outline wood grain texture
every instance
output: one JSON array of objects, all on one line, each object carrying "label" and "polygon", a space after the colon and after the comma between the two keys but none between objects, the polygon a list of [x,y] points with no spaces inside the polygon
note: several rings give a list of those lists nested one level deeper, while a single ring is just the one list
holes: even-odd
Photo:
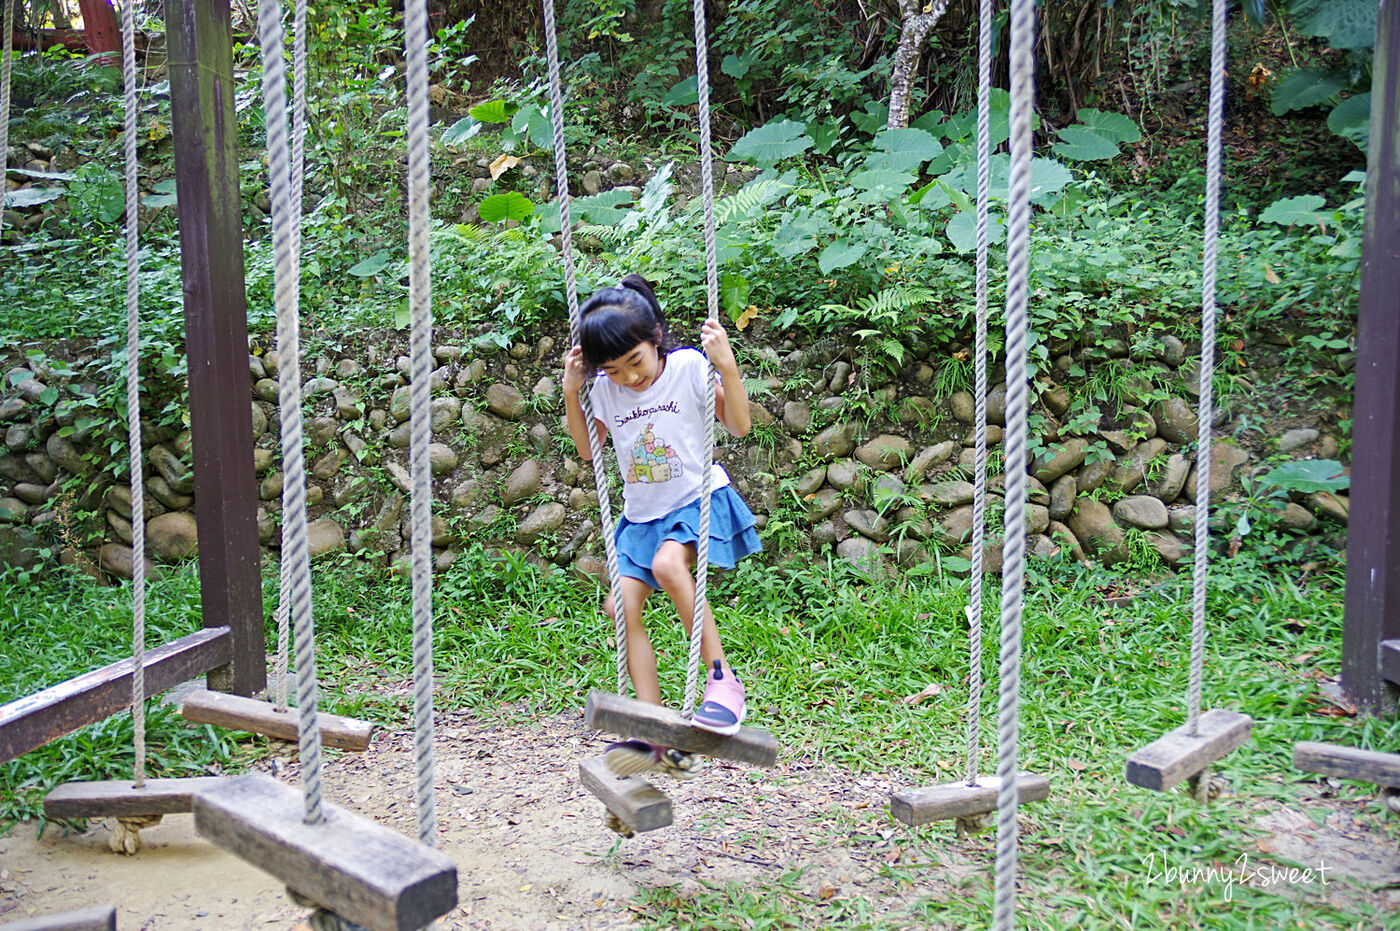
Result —
[{"label": "wood grain texture", "polygon": [[1314,742],[1299,742],[1294,746],[1293,765],[1300,770],[1371,783],[1385,787],[1400,787],[1400,754],[1388,753]]},{"label": "wood grain texture", "polygon": [[640,776],[618,777],[609,770],[602,758],[598,757],[579,763],[580,779],[589,792],[603,802],[608,809],[633,830],[640,833],[670,826],[673,822],[672,806],[669,799]]},{"label": "wood grain texture", "polygon": [[1212,764],[1249,740],[1252,722],[1248,716],[1238,712],[1220,709],[1205,711],[1199,718],[1197,736],[1189,734],[1189,724],[1179,727],[1131,755],[1126,763],[1125,778],[1132,785],[1160,791],[1168,790],[1187,778],[1199,774]]},{"label": "wood grain texture", "polygon": [[[221,692],[198,690],[186,696],[181,708],[182,715],[189,721],[260,734],[296,743],[299,735],[299,717],[295,707],[279,713],[271,703]],[[375,728],[374,724],[343,716],[319,712],[317,718],[324,746],[355,751],[364,751],[368,747]]]},{"label": "wood grain texture", "polygon": [[[969,786],[965,780],[959,782],[902,791],[892,796],[890,806],[892,815],[903,824],[913,827],[941,820],[966,817],[996,811],[1001,779],[997,776],[979,776],[975,786]],[[1016,780],[1021,803],[1042,801],[1049,796],[1049,779],[1043,776],[1021,772]]]},{"label": "wood grain texture", "polygon": [[116,907],[111,905],[93,907],[44,916],[38,916],[15,922],[0,924],[0,931],[116,931]]},{"label": "wood grain texture", "polygon": [[121,780],[64,783],[52,790],[44,801],[45,815],[50,818],[136,817],[191,812],[193,793],[220,784],[225,777],[210,776],[179,779],[152,779],[139,789],[134,788],[131,781]]},{"label": "wood grain texture", "polygon": [[327,802],[324,822],[312,826],[304,822],[303,792],[260,773],[248,773],[194,795],[195,829],[209,841],[272,875],[300,894],[341,917],[375,931],[409,931],[426,927],[457,905],[457,869],[449,857],[375,822]]},{"label": "wood grain texture", "polygon": [[[126,658],[0,706],[0,764],[9,761],[79,728],[105,719],[129,706],[131,701],[131,660]],[[148,651],[144,663],[147,695],[153,695],[228,663],[233,650],[230,628],[216,627],[202,630]]]},{"label": "wood grain texture", "polygon": [[589,692],[585,708],[585,721],[591,728],[618,734],[626,738],[636,738],[704,756],[769,767],[776,763],[779,748],[776,740],[769,732],[754,728],[742,727],[736,735],[724,736],[694,727],[675,710],[598,690]]}]

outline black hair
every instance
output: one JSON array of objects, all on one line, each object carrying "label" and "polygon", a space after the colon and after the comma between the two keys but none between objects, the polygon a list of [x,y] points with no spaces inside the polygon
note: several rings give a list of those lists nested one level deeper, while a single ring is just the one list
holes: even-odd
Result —
[{"label": "black hair", "polygon": [[649,282],[640,275],[632,274],[623,279],[617,286],[601,289],[590,296],[580,309],[580,344],[586,364],[593,370],[628,353],[641,342],[652,342],[663,356],[676,346],[670,336],[662,310]]}]

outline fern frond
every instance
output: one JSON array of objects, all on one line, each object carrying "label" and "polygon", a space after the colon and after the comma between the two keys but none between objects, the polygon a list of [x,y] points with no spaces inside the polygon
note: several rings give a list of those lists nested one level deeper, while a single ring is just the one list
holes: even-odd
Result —
[{"label": "fern frond", "polygon": [[761,178],[751,182],[739,191],[718,201],[715,206],[716,222],[722,224],[737,218],[750,217],[791,189],[792,185],[776,178]]}]

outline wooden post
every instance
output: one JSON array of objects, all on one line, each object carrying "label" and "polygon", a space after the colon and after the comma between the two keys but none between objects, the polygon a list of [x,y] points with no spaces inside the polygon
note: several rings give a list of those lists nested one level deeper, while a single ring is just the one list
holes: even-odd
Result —
[{"label": "wooden post", "polygon": [[111,0],[78,0],[83,21],[85,43],[90,54],[106,54],[108,63],[120,68],[121,37]]},{"label": "wooden post", "polygon": [[1341,682],[1344,693],[1361,709],[1372,714],[1394,714],[1399,684],[1385,679],[1381,642],[1400,638],[1400,117],[1400,0],[1382,0],[1378,16],[1378,33],[1374,56],[1368,176],[1357,342],[1356,384],[1353,404],[1351,497],[1363,504],[1351,511],[1348,530],[1344,647]]},{"label": "wooden post", "polygon": [[252,430],[236,114],[234,108],[230,13],[227,0],[166,0],[167,36],[183,279],[202,605],[205,626],[228,625],[234,635],[234,659],[227,669],[210,672],[209,687],[248,696],[266,686],[266,664]]}]

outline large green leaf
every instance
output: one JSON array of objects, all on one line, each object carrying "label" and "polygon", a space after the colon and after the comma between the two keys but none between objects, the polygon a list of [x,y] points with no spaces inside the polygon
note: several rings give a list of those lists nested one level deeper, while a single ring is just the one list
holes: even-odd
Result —
[{"label": "large green leaf", "polygon": [[845,239],[839,239],[827,246],[818,257],[818,264],[820,272],[824,275],[828,274],[837,269],[848,267],[861,259],[868,250],[868,246],[865,242],[854,243]]},{"label": "large green leaf", "polygon": [[470,116],[482,122],[489,123],[503,123],[508,121],[519,108],[517,104],[498,99],[484,102],[473,107],[469,111]]},{"label": "large green leaf", "polygon": [[487,222],[497,222],[503,220],[522,220],[528,218],[534,211],[534,204],[518,192],[513,191],[486,197],[478,207],[480,219]]},{"label": "large green leaf", "polygon": [[694,105],[698,103],[698,83],[696,77],[693,75],[688,78],[684,78],[674,84],[661,99],[662,105],[672,107],[681,107]]},{"label": "large green leaf", "polygon": [[[965,253],[975,251],[977,246],[976,233],[976,215],[970,211],[961,211],[951,218],[945,228],[945,233],[956,250]],[[997,244],[1005,239],[1005,230],[1002,218],[998,214],[990,213],[988,219],[988,243]]]},{"label": "large green leaf", "polygon": [[1347,98],[1331,111],[1327,120],[1328,128],[1333,132],[1353,142],[1364,152],[1368,149],[1370,125],[1371,93],[1367,92]]},{"label": "large green leaf", "polygon": [[1375,43],[1379,5],[1375,0],[1293,0],[1291,11],[1301,31],[1308,35],[1325,38],[1329,46],[1338,49],[1354,49],[1371,48]]},{"label": "large green leaf", "polygon": [[746,278],[740,274],[732,272],[726,272],[721,276],[720,285],[720,294],[723,307],[730,319],[737,322],[747,307],[751,290],[750,285]]},{"label": "large green leaf", "polygon": [[533,104],[520,109],[512,119],[512,131],[529,139],[535,147],[549,151],[553,151],[553,138],[551,120],[547,107]]},{"label": "large green leaf", "polygon": [[386,251],[380,251],[349,268],[348,273],[357,277],[371,277],[385,269],[392,261],[392,255]]},{"label": "large green leaf", "polygon": [[635,198],[634,192],[618,188],[614,188],[596,195],[579,198],[572,201],[571,208],[571,219],[597,225],[612,226],[622,223],[628,212],[618,208],[633,202]]},{"label": "large green leaf", "polygon": [[484,123],[475,117],[469,115],[457,121],[443,132],[441,139],[442,145],[450,147],[460,145],[479,133]]},{"label": "large green leaf", "polygon": [[924,164],[942,153],[944,147],[932,134],[921,129],[901,129],[883,130],[874,137],[874,151],[866,158],[865,167],[871,169],[885,169],[899,172],[916,171]]},{"label": "large green leaf", "polygon": [[749,162],[761,167],[772,166],[783,159],[800,154],[813,146],[813,141],[806,133],[803,124],[785,119],[779,119],[752,130],[737,141],[729,153],[729,159]]},{"label": "large green leaf", "polygon": [[1276,200],[1258,216],[1260,221],[1274,223],[1285,226],[1291,226],[1299,224],[1311,225],[1317,222],[1319,218],[1317,212],[1325,203],[1324,197],[1316,195],[1304,195]]},{"label": "large green leaf", "polygon": [[1037,205],[1045,206],[1054,200],[1055,196],[1073,179],[1073,175],[1064,164],[1055,159],[1037,157],[1031,161],[1030,200]]},{"label": "large green leaf", "polygon": [[1053,146],[1053,151],[1062,157],[1077,161],[1106,160],[1117,156],[1119,152],[1116,142],[1100,134],[1092,128],[1076,124],[1059,130],[1060,141]]},{"label": "large green leaf", "polygon": [[784,222],[775,232],[770,242],[770,247],[780,259],[789,259],[809,252],[818,245],[817,236],[827,231],[831,225],[819,219],[813,211],[801,212]]},{"label": "large green leaf", "polygon": [[1318,68],[1306,68],[1293,71],[1276,85],[1271,96],[1271,110],[1276,115],[1325,103],[1334,97],[1349,84],[1348,76],[1344,72],[1323,70]]},{"label": "large green leaf", "polygon": [[1295,460],[1278,466],[1265,475],[1262,481],[1265,486],[1276,486],[1288,492],[1310,493],[1321,491],[1335,491],[1349,487],[1349,478],[1340,462],[1329,460]]},{"label": "large green leaf", "polygon": [[65,194],[65,189],[60,187],[28,187],[6,192],[3,198],[3,208],[25,208],[37,206],[54,201]]},{"label": "large green leaf", "polygon": [[1141,132],[1137,124],[1126,115],[1089,108],[1082,108],[1077,113],[1078,120],[1101,136],[1117,143],[1128,142],[1138,142],[1141,138]]},{"label": "large green leaf", "polygon": [[884,203],[902,196],[916,178],[911,172],[880,169],[859,172],[850,178],[850,183],[861,192],[856,198],[860,203],[869,204]]}]

